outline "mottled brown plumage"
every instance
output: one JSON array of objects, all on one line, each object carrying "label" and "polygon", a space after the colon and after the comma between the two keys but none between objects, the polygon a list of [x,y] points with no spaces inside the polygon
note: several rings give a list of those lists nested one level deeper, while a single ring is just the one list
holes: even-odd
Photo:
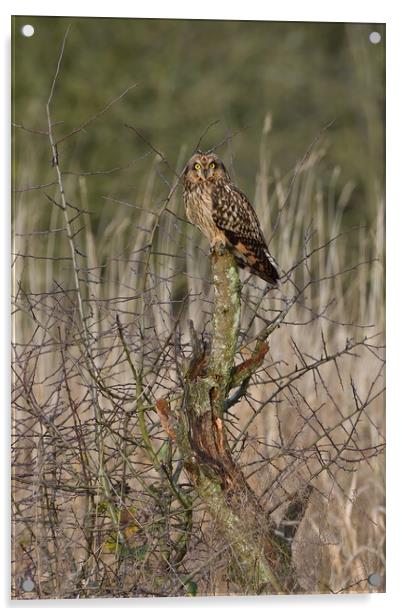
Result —
[{"label": "mottled brown plumage", "polygon": [[222,161],[213,153],[209,154],[198,152],[189,160],[184,173],[184,201],[187,217],[194,224],[205,234],[212,247],[218,242],[222,242],[232,250],[238,265],[243,268],[247,268],[253,273],[272,285],[276,287],[279,277],[275,261],[269,253],[256,213],[247,198],[232,182]]}]

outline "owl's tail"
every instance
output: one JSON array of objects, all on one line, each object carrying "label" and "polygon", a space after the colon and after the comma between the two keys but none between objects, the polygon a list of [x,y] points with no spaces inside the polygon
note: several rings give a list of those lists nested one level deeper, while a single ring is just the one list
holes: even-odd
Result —
[{"label": "owl's tail", "polygon": [[250,267],[251,272],[258,276],[266,282],[275,287],[277,287],[279,282],[279,275],[277,269],[269,259],[265,258],[258,261],[254,266]]},{"label": "owl's tail", "polygon": [[251,273],[259,277],[274,287],[279,287],[279,274],[271,256],[265,250],[256,252],[255,253],[247,252],[241,254],[235,253],[236,261],[239,267],[247,269]]}]

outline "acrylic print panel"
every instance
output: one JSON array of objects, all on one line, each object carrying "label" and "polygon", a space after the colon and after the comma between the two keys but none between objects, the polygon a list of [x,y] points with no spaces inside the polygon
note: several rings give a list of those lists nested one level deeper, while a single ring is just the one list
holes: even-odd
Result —
[{"label": "acrylic print panel", "polygon": [[376,593],[385,591],[384,453],[384,85],[385,27],[381,24],[315,23],[73,18],[22,16],[13,18],[13,246],[12,597],[19,599],[233,595],[313,593]]}]

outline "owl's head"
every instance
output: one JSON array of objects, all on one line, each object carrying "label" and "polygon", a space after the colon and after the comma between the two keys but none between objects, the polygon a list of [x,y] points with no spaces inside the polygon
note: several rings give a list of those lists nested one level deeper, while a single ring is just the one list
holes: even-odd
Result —
[{"label": "owl's head", "polygon": [[196,152],[190,159],[187,164],[184,173],[184,181],[189,183],[196,184],[208,181],[215,181],[220,178],[229,179],[229,176],[222,161],[213,153]]}]

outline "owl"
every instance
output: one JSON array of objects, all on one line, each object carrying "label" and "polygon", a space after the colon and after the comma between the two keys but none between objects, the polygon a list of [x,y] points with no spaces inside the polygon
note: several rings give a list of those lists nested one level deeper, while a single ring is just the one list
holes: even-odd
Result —
[{"label": "owl", "polygon": [[276,263],[270,254],[255,211],[246,196],[233,184],[223,163],[214,153],[197,152],[189,161],[183,173],[184,187],[183,195],[187,218],[202,231],[209,241],[212,248],[217,243],[221,242],[231,250],[239,267],[247,269],[267,282],[272,286],[277,286],[279,278]]}]

